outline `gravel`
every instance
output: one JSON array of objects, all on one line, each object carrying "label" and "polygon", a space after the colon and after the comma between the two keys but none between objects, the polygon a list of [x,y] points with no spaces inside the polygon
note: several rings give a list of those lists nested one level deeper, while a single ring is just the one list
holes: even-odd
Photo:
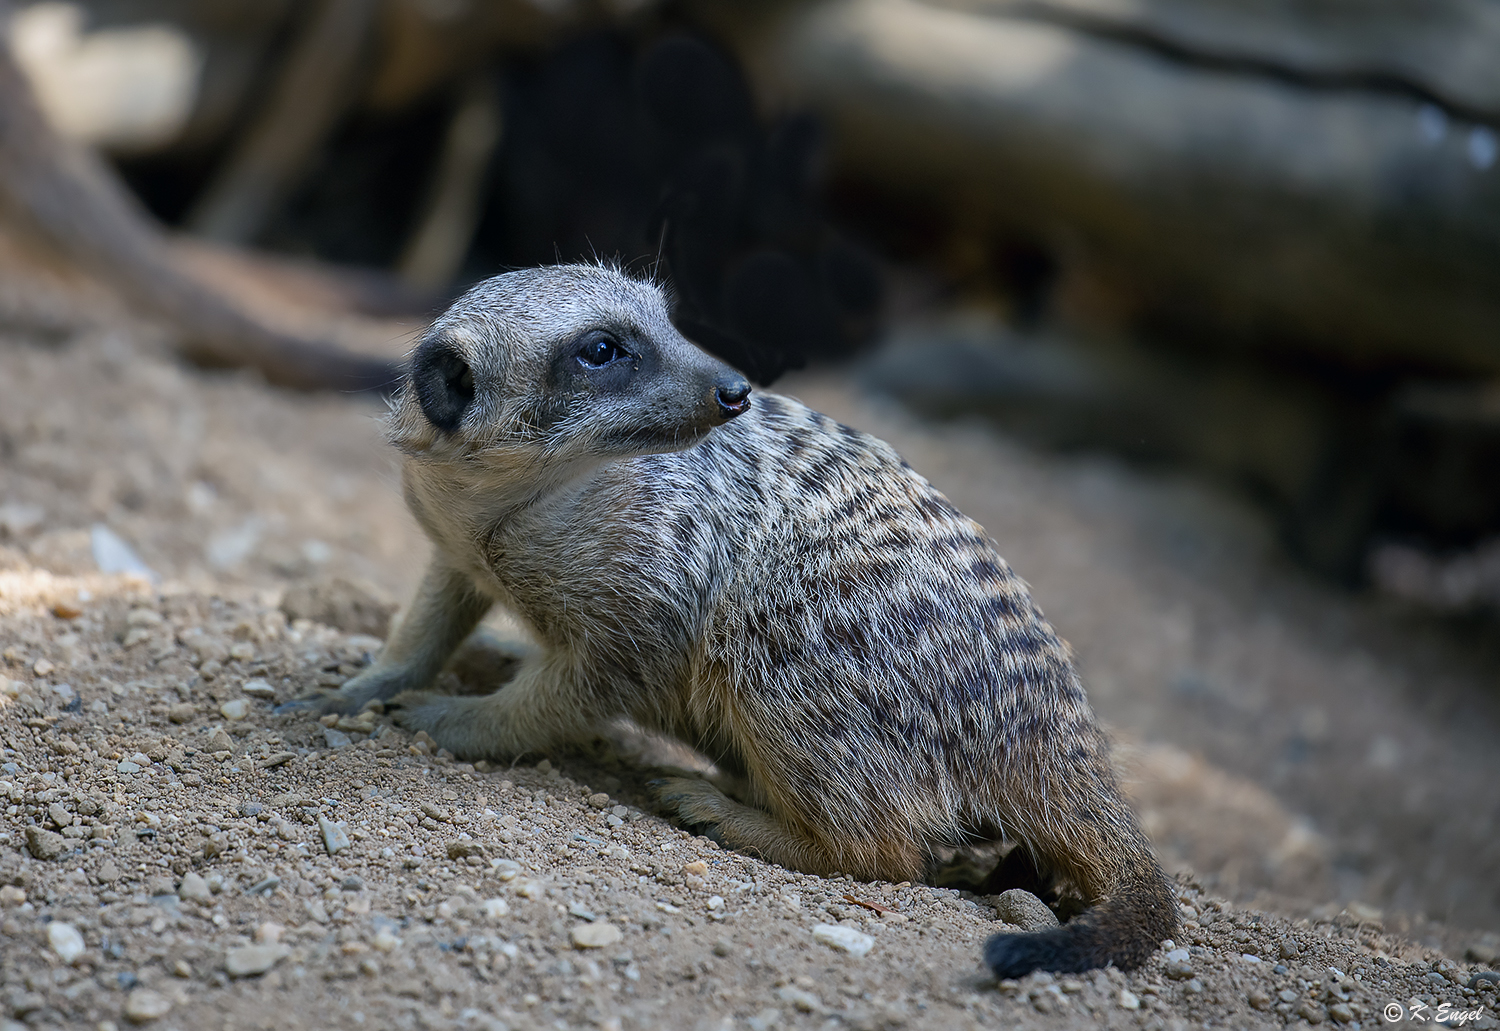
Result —
[{"label": "gravel", "polygon": [[[1392,898],[1492,924],[1494,754],[1477,745],[1496,725],[1470,683],[1494,683],[1457,662],[1407,667],[1382,648],[1389,634],[1339,597],[1240,604],[1282,575],[1269,565],[1241,571],[1252,592],[1207,559],[1178,494],[1152,509],[1113,472],[1040,464],[975,429],[941,435],[851,407],[847,393],[808,398],[847,422],[876,427],[994,534],[1076,646],[1095,705],[1155,743],[1122,746],[1127,781],[1177,886],[1191,976],[1174,980],[1161,952],[1140,969],[994,982],[978,960],[984,940],[1000,928],[994,900],[921,884],[870,884],[796,874],[723,849],[653,816],[646,774],[586,750],[498,766],[463,763],[373,717],[325,727],[270,705],[354,676],[378,649],[366,607],[329,615],[356,633],[283,606],[287,584],[380,578],[393,597],[406,597],[424,558],[373,421],[373,404],[270,392],[243,376],[190,374],[143,351],[123,359],[95,341],[43,347],[7,342],[0,379],[0,501],[39,509],[0,536],[0,1027],[119,1029],[134,992],[154,992],[172,1005],[158,1028],[324,1029],[856,1029],[1298,1027],[1299,1011],[1374,1028],[1389,1004],[1481,1010],[1465,1027],[1493,1028],[1497,994],[1479,932],[1405,916]],[[101,574],[90,555],[90,526],[107,522],[163,579]],[[212,542],[256,519],[262,537],[239,566],[211,566]],[[1331,888],[1329,855],[1355,886],[1387,884],[1383,915]],[[861,959],[813,937],[820,924],[874,942]],[[573,933],[609,926],[615,942],[580,949]],[[1289,797],[1316,807],[1316,833],[1282,807]],[[67,961],[52,942],[67,926],[82,948]],[[339,828],[348,844],[330,853],[323,825]],[[1138,516],[1151,532],[1132,538],[1122,529]],[[246,701],[241,720],[220,707]]]},{"label": "gravel", "polygon": [[[745,1027],[953,1028],[1099,1023],[1110,1019],[1268,1026],[1312,1019],[1370,1026],[1385,1005],[1421,999],[1493,1011],[1497,987],[1472,966],[1380,930],[1365,911],[1325,917],[1247,908],[1179,879],[1183,939],[1128,976],[1112,970],[996,983],[978,961],[983,940],[1038,900],[979,896],[918,884],[868,884],[796,874],[722,849],[651,816],[644,772],[581,754],[488,770],[432,752],[382,718],[331,750],[317,721],[256,705],[229,736],[217,706],[256,676],[289,693],[344,655],[347,635],[328,627],[287,627],[263,598],[188,593],[96,599],[67,626],[99,659],[67,670],[83,700],[113,699],[109,713],[65,712],[58,696],[27,689],[3,713],[9,748],[0,801],[15,799],[6,832],[17,846],[47,825],[78,829],[63,853],[45,860],[17,849],[0,852],[0,934],[14,944],[0,973],[0,1000],[62,1026],[155,1021],[163,1027],[234,1026],[466,1028],[484,1018],[512,1027]],[[254,659],[232,660],[206,681],[195,651],[179,643],[139,655],[110,636],[129,607],[148,604],[169,624],[192,623],[231,640],[234,626],[262,627]],[[185,689],[200,705],[193,720],[174,724],[166,712]],[[56,616],[38,615],[18,627],[63,632]],[[141,759],[139,773],[119,774],[125,760]]]}]

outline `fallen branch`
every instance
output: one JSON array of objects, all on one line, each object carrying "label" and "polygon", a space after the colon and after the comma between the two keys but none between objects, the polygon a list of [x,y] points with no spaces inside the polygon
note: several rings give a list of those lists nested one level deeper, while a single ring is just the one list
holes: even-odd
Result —
[{"label": "fallen branch", "polygon": [[350,353],[317,336],[277,329],[253,312],[241,309],[190,274],[178,261],[169,240],[98,156],[55,132],[38,107],[28,82],[13,58],[9,37],[10,4],[0,0],[0,18],[6,26],[0,48],[0,217],[23,228],[70,262],[108,282],[129,306],[165,322],[180,333],[179,347],[186,357],[205,365],[254,367],[277,385],[301,389],[380,390],[391,386],[398,376],[389,361]]}]

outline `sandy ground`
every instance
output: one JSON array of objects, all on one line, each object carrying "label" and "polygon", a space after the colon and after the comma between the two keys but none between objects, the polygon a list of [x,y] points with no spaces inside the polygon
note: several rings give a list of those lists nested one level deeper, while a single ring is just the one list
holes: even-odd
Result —
[{"label": "sandy ground", "polygon": [[[1184,936],[1142,971],[993,983],[977,960],[980,943],[997,928],[992,901],[936,887],[823,881],[723,851],[652,816],[641,773],[594,753],[553,756],[535,766],[475,769],[377,721],[327,727],[270,708],[315,684],[335,685],[369,661],[379,640],[284,614],[287,587],[344,577],[400,601],[419,574],[426,548],[401,507],[393,458],[380,443],[375,402],[268,392],[246,376],[187,372],[137,339],[102,333],[59,344],[0,337],[0,896],[0,1018],[33,1027],[290,1028],[864,1028],[1268,1026],[1307,1021],[1374,1027],[1386,1006],[1447,1005],[1470,1026],[1495,1027],[1495,985],[1474,975],[1494,963],[1500,919],[1497,663],[1455,631],[1378,603],[1336,594],[1283,566],[1252,513],[1209,491],[1094,461],[1035,456],[975,426],[926,426],[829,378],[801,378],[782,389],[889,440],[991,533],[1075,649],[1097,710],[1116,731],[1121,769],[1166,865],[1180,878]],[[128,543],[160,581],[99,573],[91,530],[97,523]],[[844,927],[869,953],[840,952],[813,932],[818,925]]]}]

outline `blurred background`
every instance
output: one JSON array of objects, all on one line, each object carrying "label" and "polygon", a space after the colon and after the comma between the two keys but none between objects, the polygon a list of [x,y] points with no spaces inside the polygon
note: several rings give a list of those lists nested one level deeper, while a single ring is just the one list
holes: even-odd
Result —
[{"label": "blurred background", "polygon": [[[195,582],[277,584],[336,568],[399,592],[409,583],[410,528],[384,525],[368,494],[393,489],[321,397],[251,400],[263,380],[304,390],[379,391],[421,324],[474,282],[518,265],[610,260],[669,285],[682,331],[767,386],[775,381],[892,439],[989,530],[1078,648],[1099,709],[1127,735],[1179,749],[1141,753],[1161,810],[1158,841],[1181,831],[1180,859],[1235,886],[1390,906],[1471,927],[1500,927],[1494,740],[1500,604],[1500,4],[1482,0],[784,0],[724,5],[703,0],[52,0],[7,6],[9,52],[0,81],[0,324],[30,349],[4,351],[14,387],[1,441],[0,542],[31,563],[88,563],[80,527],[104,519],[157,569]],[[249,379],[138,372],[137,346],[204,366],[258,369]],[[90,370],[44,364],[69,347]],[[184,390],[206,398],[182,415]]]}]

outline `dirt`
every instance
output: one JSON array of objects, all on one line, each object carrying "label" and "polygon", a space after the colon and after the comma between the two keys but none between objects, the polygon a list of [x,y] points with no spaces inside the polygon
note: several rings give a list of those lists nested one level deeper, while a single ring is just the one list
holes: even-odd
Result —
[{"label": "dirt", "polygon": [[[420,573],[426,547],[402,508],[394,458],[379,441],[378,402],[269,392],[251,377],[184,370],[144,340],[118,332],[62,340],[0,339],[0,885],[0,1027],[319,1028],[865,1028],[1274,1026],[1312,1022],[1374,1027],[1388,1005],[1427,1022],[1444,1002],[1468,1026],[1495,1027],[1496,986],[1474,976],[1495,963],[1500,923],[1495,674],[1493,658],[1440,624],[1311,582],[1284,565],[1252,511],[1207,489],[1097,461],[1032,455],[976,425],[926,426],[830,377],[793,380],[782,389],[888,439],[991,533],[1075,649],[1097,710],[1115,730],[1122,773],[1167,866],[1178,878],[1184,933],[1143,969],[995,983],[978,961],[981,942],[997,929],[994,900],[927,885],[864,884],[792,873],[696,839],[653,815],[643,772],[587,750],[503,769],[459,762],[375,718],[330,727],[271,707],[314,686],[338,684],[373,658],[382,601],[402,601]],[[355,633],[282,611],[333,580],[364,601]],[[157,578],[100,571],[93,556],[96,523],[119,537]],[[826,943],[830,926],[870,949],[859,956]],[[341,612],[296,603],[293,614]]]}]

